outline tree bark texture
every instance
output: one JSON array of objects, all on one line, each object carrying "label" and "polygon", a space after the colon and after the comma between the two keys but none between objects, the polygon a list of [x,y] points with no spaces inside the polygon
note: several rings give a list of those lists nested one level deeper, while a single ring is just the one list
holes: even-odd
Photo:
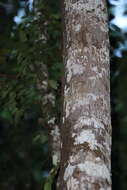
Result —
[{"label": "tree bark texture", "polygon": [[106,2],[105,0],[64,0],[63,6],[64,34],[64,51],[63,56],[65,68],[64,94],[63,113],[61,132],[62,139],[61,150],[61,161],[59,181],[59,190],[111,190],[111,129],[110,106],[110,80],[109,57],[108,21]]}]

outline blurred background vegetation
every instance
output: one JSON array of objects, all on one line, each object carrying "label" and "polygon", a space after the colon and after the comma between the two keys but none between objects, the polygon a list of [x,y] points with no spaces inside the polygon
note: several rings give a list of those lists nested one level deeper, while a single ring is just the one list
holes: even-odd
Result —
[{"label": "blurred background vegetation", "polygon": [[[48,130],[51,119],[55,118],[55,123],[59,125],[60,121],[61,99],[62,63],[62,38],[61,15],[60,1],[44,0],[37,0],[33,2],[32,0],[0,0],[0,149],[1,153],[0,160],[0,190],[50,190],[52,185],[52,190],[55,190],[55,179],[49,183],[45,183],[49,177],[52,165],[50,150],[48,143]],[[113,190],[127,190],[127,106],[127,26],[122,25],[122,20],[114,20],[119,16],[116,8],[118,8],[127,23],[127,2],[123,0],[111,0],[108,3],[109,17],[111,60],[111,96],[112,114],[113,136],[112,159]]]}]

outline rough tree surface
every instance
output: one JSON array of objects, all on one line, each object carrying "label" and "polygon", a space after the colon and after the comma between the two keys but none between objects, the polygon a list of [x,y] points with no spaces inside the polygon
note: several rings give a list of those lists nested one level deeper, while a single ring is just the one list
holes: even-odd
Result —
[{"label": "rough tree surface", "polygon": [[110,81],[109,58],[109,49],[108,30],[107,17],[106,0],[64,0],[63,6],[64,12],[64,53],[63,55],[65,67],[64,96],[63,115],[63,123],[61,129],[62,139],[61,150],[61,161],[59,181],[59,190],[111,190],[111,165],[110,161],[111,147],[111,135],[110,102]]}]

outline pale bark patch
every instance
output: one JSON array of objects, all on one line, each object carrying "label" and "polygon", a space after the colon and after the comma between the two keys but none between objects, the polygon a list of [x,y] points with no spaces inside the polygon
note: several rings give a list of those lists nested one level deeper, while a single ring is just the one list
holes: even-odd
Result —
[{"label": "pale bark patch", "polygon": [[[80,2],[77,1],[73,3],[72,2],[71,0],[67,0],[69,1],[65,1],[65,10],[68,11],[73,10],[71,9],[76,10],[80,12],[84,10],[86,11],[84,12],[88,11],[92,11],[94,8],[95,10],[98,9],[98,5],[100,5],[100,0],[95,0],[97,1],[93,0],[89,0],[91,1],[85,0],[80,0]],[[103,2],[102,4],[102,8],[104,8]]]},{"label": "pale bark patch", "polygon": [[85,163],[78,164],[78,169],[79,167],[80,171],[88,173],[87,174],[87,175],[99,178],[107,179],[109,183],[110,181],[110,174],[109,170],[105,164],[99,164],[89,161],[85,161]]},{"label": "pale bark patch", "polygon": [[110,172],[106,165],[101,163],[95,163],[91,161],[86,161],[83,163],[81,163],[73,166],[69,164],[68,165],[65,171],[64,175],[64,179],[65,181],[72,177],[76,168],[78,168],[81,172],[85,172],[88,176],[99,178],[101,178],[106,179],[110,184]]},{"label": "pale bark patch", "polygon": [[65,171],[64,175],[64,179],[65,181],[70,177],[71,177],[74,171],[76,166],[73,166],[69,164],[68,165]]},{"label": "pale bark patch", "polygon": [[74,189],[72,190],[77,190],[79,187],[79,182],[76,178],[72,177],[68,179],[67,184],[67,188],[68,190],[72,188]]},{"label": "pale bark patch", "polygon": [[86,125],[87,126],[93,126],[95,128],[100,128],[104,129],[104,124],[103,124],[99,121],[100,120],[95,117],[89,117],[88,119],[88,116],[83,116],[79,117],[79,118],[74,126],[74,130],[75,129],[79,128],[79,124],[81,128]]},{"label": "pale bark patch", "polygon": [[67,64],[68,69],[69,67],[67,75],[67,81],[68,83],[71,79],[73,75],[75,75],[79,74],[79,75],[83,73],[84,71],[84,67],[83,66],[79,64],[75,64],[75,61],[73,60],[73,56],[72,59],[68,59]]},{"label": "pale bark patch", "polygon": [[[53,127],[51,130],[50,134],[52,139],[52,159],[53,165],[57,166],[59,164],[60,160],[60,131],[59,127],[55,124],[51,127]],[[54,119],[53,117],[50,121],[50,124],[53,123]]]},{"label": "pale bark patch", "polygon": [[75,24],[75,32],[79,32],[81,28],[81,24],[77,24],[76,26]]},{"label": "pale bark patch", "polygon": [[[96,148],[98,145],[97,141],[95,137],[95,134],[91,131],[93,130],[83,130],[75,139],[74,145],[75,143],[75,145],[79,144],[88,143],[91,150],[97,149]],[[73,136],[75,135],[74,133]]]}]

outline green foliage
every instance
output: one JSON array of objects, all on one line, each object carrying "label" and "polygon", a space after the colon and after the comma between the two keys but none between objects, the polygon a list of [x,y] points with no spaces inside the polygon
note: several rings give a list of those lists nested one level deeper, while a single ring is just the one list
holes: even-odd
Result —
[{"label": "green foliage", "polygon": [[51,190],[52,186],[52,179],[50,177],[47,182],[46,182],[44,186],[44,190]]},{"label": "green foliage", "polygon": [[54,94],[57,89],[60,80],[61,74],[61,69],[60,36],[60,32],[59,15],[50,12],[49,15],[47,14],[48,10],[43,1],[38,1],[38,4],[36,4],[36,11],[29,12],[29,14],[23,18],[22,23],[16,26],[13,31],[13,37],[12,41],[14,45],[10,53],[9,59],[7,63],[3,63],[5,64],[3,71],[2,70],[3,77],[0,81],[2,91],[0,99],[3,108],[0,114],[3,117],[16,122],[17,123],[22,116],[25,110],[29,109],[29,106],[34,103],[40,103],[47,90],[43,89],[39,90],[36,83],[42,82],[48,80],[48,90]]},{"label": "green foliage", "polygon": [[[127,79],[126,75],[127,71],[127,47],[126,42],[127,32],[123,32],[118,26],[112,25],[111,25],[110,29],[110,33],[111,55],[111,94],[112,116],[113,136],[112,157],[112,167],[113,185],[113,189],[117,189],[126,190],[127,188],[127,183],[126,179],[127,175],[126,171],[127,171],[126,163],[127,153],[127,130],[126,125],[127,127],[127,122],[126,117],[127,119],[127,113],[126,109],[127,105],[127,85],[126,87]],[[114,10],[115,6],[112,6],[110,10],[113,17],[115,16],[115,14]],[[116,54],[117,51],[120,54]]]},{"label": "green foliage", "polygon": [[[19,25],[12,22],[11,26],[8,30],[7,35],[5,34],[4,39],[10,38],[9,43],[7,43],[1,47],[0,62],[0,108],[1,106],[0,115],[0,121],[3,128],[2,132],[0,134],[0,146],[2,153],[0,160],[0,169],[1,183],[0,188],[1,190],[8,189],[8,190],[12,188],[21,190],[30,189],[41,189],[42,184],[47,189],[51,186],[54,176],[45,183],[45,178],[44,171],[48,171],[51,170],[51,158],[49,154],[49,149],[47,146],[48,137],[47,132],[48,120],[53,116],[57,117],[57,122],[59,122],[59,116],[60,112],[58,103],[60,102],[60,91],[62,70],[61,57],[61,30],[60,19],[56,3],[48,3],[41,0],[34,5],[34,10],[30,11],[29,12],[26,6],[26,14]],[[55,96],[59,97],[56,102]],[[1,35],[0,39],[2,39]]]},{"label": "green foliage", "polygon": [[57,166],[53,168],[52,169],[49,174],[49,176],[48,176],[44,185],[44,190],[52,190],[52,185],[55,179],[55,177],[57,174],[59,167],[60,166]]}]

